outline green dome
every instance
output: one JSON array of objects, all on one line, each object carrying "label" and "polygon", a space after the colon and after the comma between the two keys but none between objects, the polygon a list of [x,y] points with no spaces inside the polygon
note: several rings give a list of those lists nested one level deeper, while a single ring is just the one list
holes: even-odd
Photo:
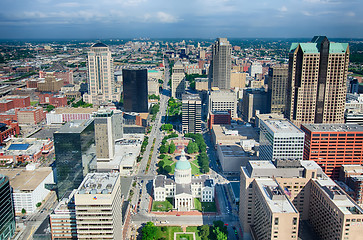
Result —
[{"label": "green dome", "polygon": [[175,170],[186,170],[191,168],[191,163],[190,165],[189,161],[179,161],[181,160],[177,161],[175,168]]}]

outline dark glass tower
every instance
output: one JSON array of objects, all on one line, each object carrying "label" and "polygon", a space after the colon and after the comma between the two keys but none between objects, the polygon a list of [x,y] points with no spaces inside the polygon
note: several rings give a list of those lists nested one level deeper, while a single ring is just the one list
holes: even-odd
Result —
[{"label": "dark glass tower", "polygon": [[148,88],[147,69],[122,69],[123,81],[123,87],[124,111],[129,112],[148,112]]},{"label": "dark glass tower", "polygon": [[56,159],[55,163],[56,169],[56,177],[58,198],[61,198],[67,191],[71,191],[79,186],[83,180],[83,178],[89,171],[89,165],[93,158],[95,158],[95,153],[90,150],[91,145],[95,144],[94,124],[93,120],[75,120],[66,124],[58,131],[54,133],[54,137],[55,155]]},{"label": "dark glass tower", "polygon": [[14,234],[15,230],[15,217],[13,203],[11,194],[11,190],[8,177],[5,176],[0,174],[0,239],[11,239]]}]

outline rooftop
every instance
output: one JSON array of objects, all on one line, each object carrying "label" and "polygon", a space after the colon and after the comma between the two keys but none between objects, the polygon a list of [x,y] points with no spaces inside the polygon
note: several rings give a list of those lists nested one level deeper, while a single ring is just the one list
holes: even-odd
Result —
[{"label": "rooftop", "polygon": [[103,43],[99,42],[94,44],[93,43],[92,47],[109,47]]},{"label": "rooftop", "polygon": [[286,120],[277,120],[269,119],[265,120],[262,120],[273,133],[289,134],[300,134],[303,136],[304,136],[304,132],[298,128],[293,124],[289,121],[285,119]]},{"label": "rooftop", "polygon": [[356,124],[302,124],[305,128],[312,132],[358,132],[363,131],[363,126]]},{"label": "rooftop", "polygon": [[33,170],[27,170],[23,168],[7,169],[0,169],[0,174],[2,174],[9,177],[10,183],[15,192],[28,191],[32,191],[36,189],[43,181],[47,176],[52,173],[52,168],[50,167],[43,167]]},{"label": "rooftop", "polygon": [[221,151],[224,157],[238,157],[249,156],[250,154],[245,152],[241,146],[237,145],[220,145]]},{"label": "rooftop", "polygon": [[90,119],[86,120],[73,120],[69,122],[68,122],[59,129],[55,134],[60,133],[80,133],[92,123],[93,119]]},{"label": "rooftop", "polygon": [[116,183],[116,182],[119,178],[119,173],[115,173],[110,172],[110,173],[88,173],[79,187],[77,193],[78,194],[111,194]]}]

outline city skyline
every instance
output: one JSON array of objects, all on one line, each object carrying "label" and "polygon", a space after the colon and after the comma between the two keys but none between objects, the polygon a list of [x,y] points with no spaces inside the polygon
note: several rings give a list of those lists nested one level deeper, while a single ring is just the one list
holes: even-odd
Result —
[{"label": "city skyline", "polygon": [[0,12],[0,29],[3,39],[49,38],[132,38],[136,37],[165,38],[193,37],[212,38],[226,36],[230,38],[251,37],[305,37],[313,35],[326,35],[332,38],[359,38],[363,36],[360,30],[363,23],[358,14],[363,8],[363,3],[355,0],[348,1],[330,0],[279,1],[251,3],[246,1],[224,0],[205,1],[205,0],[177,2],[142,0],[103,1],[101,5],[97,1],[58,2],[51,0],[23,1],[16,4],[8,0],[4,0]]}]

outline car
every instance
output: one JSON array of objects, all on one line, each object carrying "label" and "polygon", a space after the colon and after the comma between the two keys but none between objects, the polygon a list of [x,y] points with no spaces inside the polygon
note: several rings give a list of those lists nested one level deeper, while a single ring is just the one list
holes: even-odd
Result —
[{"label": "car", "polygon": [[228,226],[228,223],[223,224],[226,226]]},{"label": "car", "polygon": [[176,216],[180,216],[180,214],[176,214]]}]

